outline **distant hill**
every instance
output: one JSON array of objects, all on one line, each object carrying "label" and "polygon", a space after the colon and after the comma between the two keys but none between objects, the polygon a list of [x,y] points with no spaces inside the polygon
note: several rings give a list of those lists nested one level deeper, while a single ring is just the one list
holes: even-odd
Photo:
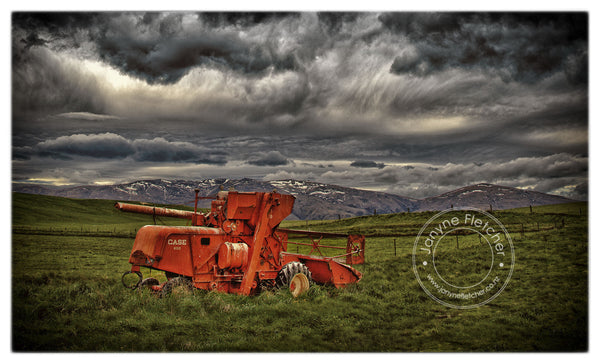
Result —
[{"label": "distant hill", "polygon": [[555,204],[574,202],[574,200],[560,196],[552,195],[534,191],[483,183],[464,187],[440,195],[423,199],[419,201],[419,211],[438,211],[453,208],[459,209],[463,207],[473,207],[488,210],[491,208],[495,210],[500,210],[521,207]]},{"label": "distant hill", "polygon": [[[428,211],[443,210],[448,208],[473,207],[485,209],[502,209],[563,203],[575,201],[567,198],[538,192],[488,184],[479,184],[465,187],[436,196],[423,199],[414,199],[393,194],[356,189],[314,182],[293,180],[261,181],[246,178],[242,179],[208,179],[199,181],[179,180],[147,180],[115,185],[65,187],[61,188],[36,185],[13,184],[13,191],[17,192],[86,199],[103,199],[129,201],[138,201],[168,204],[192,204],[194,196],[194,189],[198,188],[200,196],[215,196],[221,188],[228,190],[232,188],[238,191],[247,192],[253,191],[266,192],[275,190],[294,195],[296,200],[292,214],[289,218],[307,220],[336,219],[356,216],[413,211]],[[203,200],[201,206],[207,207],[210,202]]]}]

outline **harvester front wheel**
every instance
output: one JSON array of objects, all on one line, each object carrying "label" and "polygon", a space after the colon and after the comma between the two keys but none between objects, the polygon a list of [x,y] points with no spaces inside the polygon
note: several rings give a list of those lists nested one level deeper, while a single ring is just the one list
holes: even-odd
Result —
[{"label": "harvester front wheel", "polygon": [[[129,289],[135,290],[140,284],[142,281],[142,273],[138,271],[126,271],[122,276],[122,282],[125,287]],[[132,280],[130,276],[130,275],[135,274],[136,276],[135,280]]]},{"label": "harvester front wheel", "polygon": [[298,262],[291,262],[287,264],[279,271],[276,282],[278,287],[288,287],[293,296],[296,297],[308,291],[312,277],[310,270],[302,263]]},{"label": "harvester front wheel", "polygon": [[188,293],[192,291],[193,285],[191,279],[182,276],[178,276],[166,282],[163,287],[161,291],[161,297],[165,297],[175,292],[179,293],[180,292]]}]

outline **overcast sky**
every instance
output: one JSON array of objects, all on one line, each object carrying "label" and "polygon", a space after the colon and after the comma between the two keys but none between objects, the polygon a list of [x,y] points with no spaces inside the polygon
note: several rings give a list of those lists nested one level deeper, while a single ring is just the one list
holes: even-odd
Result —
[{"label": "overcast sky", "polygon": [[389,192],[417,198],[431,196],[474,183],[485,182],[587,199],[588,159],[588,18],[586,13],[253,13],[12,13],[12,118],[13,182],[54,184],[107,184],[154,178],[176,179],[235,178],[247,177],[268,180],[293,178]]}]

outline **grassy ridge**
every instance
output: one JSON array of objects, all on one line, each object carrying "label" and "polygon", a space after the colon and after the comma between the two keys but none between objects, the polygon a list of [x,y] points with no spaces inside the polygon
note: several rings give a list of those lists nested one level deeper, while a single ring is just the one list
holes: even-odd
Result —
[{"label": "grassy ridge", "polygon": [[[366,264],[357,267],[365,276],[359,283],[343,290],[314,285],[306,295],[294,300],[286,289],[248,297],[201,291],[158,299],[148,293],[126,290],[120,283],[121,273],[129,269],[128,259],[133,238],[48,235],[48,228],[64,228],[74,233],[93,226],[107,230],[134,229],[152,222],[152,217],[120,212],[112,207],[113,201],[63,199],[15,193],[13,197],[13,226],[39,230],[41,234],[20,233],[14,229],[12,239],[12,342],[15,351],[272,351],[283,352],[314,351],[585,351],[588,347],[588,238],[587,203],[535,208],[532,215],[528,208],[496,212],[495,216],[509,227],[515,247],[516,261],[513,276],[505,291],[487,305],[471,310],[450,309],[435,302],[422,291],[412,270],[412,251],[414,236],[376,236],[367,239]],[[337,221],[309,222],[308,229],[334,231],[358,230],[382,235],[397,232],[416,232],[434,213],[371,216]],[[306,228],[306,222],[285,221],[286,228]],[[144,276],[152,275],[164,282],[164,273],[143,269]],[[461,248],[466,249],[476,243],[468,237],[461,237]],[[549,230],[536,231],[538,223]]]},{"label": "grassy ridge", "polygon": [[[340,220],[310,221],[285,221],[280,225],[285,228],[344,233],[349,232],[358,232],[370,236],[400,236],[404,235],[411,236],[416,236],[425,222],[438,212],[418,212],[416,213],[402,213],[357,217]],[[587,219],[587,202],[582,202],[535,207],[532,212],[527,208],[496,211],[492,214],[500,220],[510,233],[520,234],[521,231],[532,232],[554,229],[569,224],[578,224]],[[461,216],[460,210],[448,216]]]},{"label": "grassy ridge", "polygon": [[[110,200],[78,199],[70,199],[58,197],[17,193],[13,193],[13,210],[12,219],[13,231],[32,234],[42,233],[60,235],[85,235],[125,237],[134,237],[139,227],[149,224],[154,224],[153,216],[134,213],[122,212],[113,207],[116,201]],[[163,217],[155,217],[158,224],[175,226],[189,224],[188,220]],[[189,210],[193,211],[192,207],[176,205],[152,204],[156,206]]]}]

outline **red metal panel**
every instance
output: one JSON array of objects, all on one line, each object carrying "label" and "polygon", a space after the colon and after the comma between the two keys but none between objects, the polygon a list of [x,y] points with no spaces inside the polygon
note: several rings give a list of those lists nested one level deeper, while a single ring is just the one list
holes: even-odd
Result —
[{"label": "red metal panel", "polygon": [[[190,236],[195,235],[216,235],[223,234],[222,230],[213,228],[185,226],[164,226],[148,225],[141,228],[137,234],[129,261],[131,264],[151,267],[172,272],[191,276],[192,272],[191,268],[192,254],[190,248]],[[178,268],[178,271],[173,270],[179,263],[184,264],[184,268]]]},{"label": "red metal panel", "polygon": [[192,262],[191,238],[190,235],[184,234],[169,234],[166,238],[166,242],[163,244],[162,257],[159,262],[155,267],[162,270],[190,277],[193,275]]},{"label": "red metal panel", "polygon": [[241,220],[249,220],[252,216],[257,206],[260,201],[260,195],[256,193],[244,193],[231,191],[228,195],[227,200],[227,219],[234,220],[234,219]]},{"label": "red metal panel", "polygon": [[350,265],[359,264],[364,264],[365,260],[365,239],[364,235],[348,235],[346,253],[350,255],[346,255],[346,264]]},{"label": "red metal panel", "polygon": [[277,227],[285,218],[291,214],[293,207],[295,199],[294,195],[285,195],[276,193],[272,193],[273,197],[273,203],[274,205],[269,214],[269,222],[268,220],[269,227],[273,229]]},{"label": "red metal panel", "polygon": [[360,272],[348,265],[337,262],[331,258],[289,253],[283,253],[283,264],[286,264],[292,261],[299,261],[305,264],[311,272],[313,280],[318,283],[325,284],[331,284],[338,288],[342,288],[349,284],[358,282],[362,278],[362,274]]}]

